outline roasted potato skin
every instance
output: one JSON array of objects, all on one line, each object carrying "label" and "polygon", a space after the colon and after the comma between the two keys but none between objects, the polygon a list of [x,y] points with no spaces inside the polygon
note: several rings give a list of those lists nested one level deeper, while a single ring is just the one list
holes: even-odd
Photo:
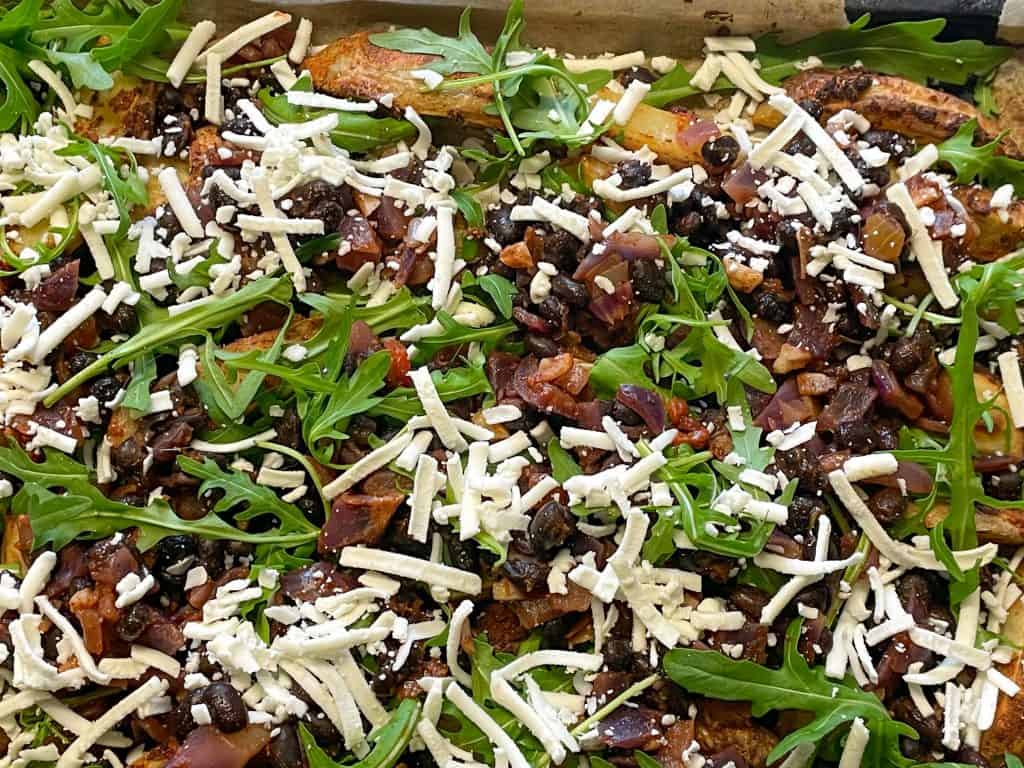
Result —
[{"label": "roasted potato skin", "polygon": [[[808,100],[821,104],[825,118],[843,109],[852,109],[867,118],[874,128],[895,131],[923,142],[938,142],[950,138],[964,123],[976,118],[985,137],[991,139],[998,135],[998,126],[969,103],[947,93],[921,85],[905,78],[874,73],[858,69],[811,69],[793,76],[784,82],[786,93],[797,102]],[[755,114],[754,121],[760,125],[774,125],[781,118],[770,106],[762,105]],[[1007,138],[1002,145],[1007,154],[1018,155],[1017,144]]]},{"label": "roasted potato skin", "polygon": [[378,100],[389,94],[393,95],[395,108],[413,107],[418,114],[459,120],[479,126],[500,128],[500,119],[483,111],[491,103],[493,90],[489,85],[443,91],[430,91],[425,89],[423,80],[410,75],[412,71],[423,68],[438,58],[430,55],[411,54],[379,47],[370,42],[370,33],[360,32],[337,40],[305,60],[303,66],[310,71],[316,90],[346,97]]}]

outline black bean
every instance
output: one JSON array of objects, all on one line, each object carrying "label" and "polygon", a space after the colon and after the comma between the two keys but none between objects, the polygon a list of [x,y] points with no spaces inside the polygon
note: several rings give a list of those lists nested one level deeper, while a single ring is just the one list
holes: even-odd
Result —
[{"label": "black bean", "polygon": [[201,700],[202,689],[197,689],[189,692],[182,700],[173,711],[171,717],[172,726],[179,739],[184,740],[194,730],[198,727],[192,715],[191,706],[202,703]]},{"label": "black bean", "polygon": [[653,83],[658,79],[658,75],[645,67],[634,66],[620,72],[616,78],[623,87],[628,87],[628,85],[634,81],[638,81],[644,83]]},{"label": "black bean", "polygon": [[121,389],[121,385],[117,378],[111,375],[98,378],[93,381],[90,386],[90,394],[98,399],[101,404],[113,400]]},{"label": "black bean", "polygon": [[702,160],[713,169],[723,169],[731,167],[739,157],[740,147],[736,139],[731,136],[725,135],[710,140],[704,143],[701,148]]},{"label": "black bean", "polygon": [[906,499],[898,489],[892,488],[884,488],[870,495],[867,503],[870,510],[881,523],[893,523],[902,516],[906,509],[907,505]]},{"label": "black bean", "polygon": [[792,321],[792,303],[786,301],[774,292],[767,290],[758,290],[754,297],[754,310],[758,316],[770,322],[781,324]]},{"label": "black bean", "polygon": [[815,118],[820,118],[824,110],[823,105],[818,101],[810,99],[801,99],[798,103],[801,108]]},{"label": "black bean", "polygon": [[144,603],[134,603],[125,610],[121,615],[116,626],[116,632],[119,638],[127,642],[132,642],[139,638],[146,629],[153,618],[155,611],[152,607]]},{"label": "black bean", "polygon": [[985,488],[988,494],[995,498],[1008,501],[1021,499],[1022,479],[1019,472],[1005,471],[985,476],[984,481]]},{"label": "black bean", "polygon": [[790,535],[804,534],[815,529],[819,516],[830,512],[827,505],[821,498],[805,495],[796,495],[790,505],[788,518],[783,530]]},{"label": "black bean", "polygon": [[548,262],[560,269],[573,271],[578,262],[578,255],[582,243],[574,236],[564,230],[555,230],[546,235],[543,239],[543,253],[542,260]]},{"label": "black bean", "polygon": [[538,306],[537,311],[539,315],[552,322],[561,325],[566,322],[568,309],[561,299],[555,296],[547,296]]},{"label": "black bean", "polygon": [[240,730],[246,726],[248,722],[247,709],[238,691],[228,683],[222,682],[214,682],[202,690],[202,701],[208,708],[213,725],[223,732],[228,733]]},{"label": "black bean", "polygon": [[758,588],[748,585],[738,585],[730,597],[733,604],[749,618],[759,620],[763,609],[770,602],[770,595]]},{"label": "black bean", "polygon": [[581,307],[586,305],[589,300],[589,296],[586,287],[581,283],[575,281],[563,274],[559,273],[552,278],[551,283],[551,290],[555,295],[573,306]]},{"label": "black bean", "polygon": [[184,582],[186,573],[196,559],[196,542],[195,537],[188,535],[175,535],[164,539],[157,545],[156,558],[153,568],[154,575],[163,582],[181,586]]},{"label": "black bean", "polygon": [[665,293],[667,283],[664,272],[653,260],[639,259],[630,263],[630,277],[634,293],[640,300],[653,303],[660,303]]},{"label": "black bean", "polygon": [[124,303],[120,303],[115,310],[106,320],[106,325],[112,332],[120,334],[131,334],[135,332],[138,322],[135,307]]},{"label": "black bean", "polygon": [[542,505],[534,515],[529,524],[528,531],[531,545],[536,552],[545,553],[562,546],[567,539],[576,530],[576,521],[569,508],[554,498]]},{"label": "black bean", "polygon": [[353,194],[348,186],[334,186],[322,180],[314,180],[296,189],[290,196],[293,203],[288,215],[295,217],[323,220],[325,233],[336,232],[347,211],[354,207]]},{"label": "black bean", "polygon": [[652,169],[650,164],[638,159],[629,159],[621,162],[617,164],[615,171],[622,179],[620,185],[622,189],[627,189],[639,187],[646,185],[650,181]]},{"label": "black bean", "polygon": [[901,336],[885,349],[886,360],[896,373],[903,375],[910,374],[929,359],[936,345],[936,341],[930,332],[918,330],[912,337]]},{"label": "black bean", "polygon": [[552,357],[558,355],[560,351],[557,343],[548,338],[534,334],[526,334],[524,344],[527,351],[541,357]]},{"label": "black bean", "polygon": [[94,361],[97,357],[89,353],[80,350],[73,353],[68,361],[68,366],[70,373],[74,374],[80,372]]},{"label": "black bean", "polygon": [[631,408],[616,400],[612,402],[609,415],[615,420],[627,426],[640,426],[643,422],[641,417]]},{"label": "black bean", "polygon": [[272,739],[267,748],[267,752],[270,764],[274,768],[304,768],[307,763],[298,736],[297,730],[294,724],[289,722],[283,724],[277,729],[277,733]]},{"label": "black bean", "polygon": [[526,227],[524,223],[511,221],[511,206],[502,205],[496,208],[488,210],[485,219],[485,226],[488,234],[501,245],[506,246],[522,240]]}]

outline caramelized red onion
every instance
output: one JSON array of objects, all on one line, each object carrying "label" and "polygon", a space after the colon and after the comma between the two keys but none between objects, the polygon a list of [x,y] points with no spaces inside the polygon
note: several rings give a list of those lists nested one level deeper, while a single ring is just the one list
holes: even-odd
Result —
[{"label": "caramelized red onion", "polygon": [[624,384],[619,386],[616,396],[618,402],[635,412],[644,422],[650,431],[656,435],[664,431],[666,420],[666,414],[664,402],[660,396],[650,390],[640,386],[631,384]]}]

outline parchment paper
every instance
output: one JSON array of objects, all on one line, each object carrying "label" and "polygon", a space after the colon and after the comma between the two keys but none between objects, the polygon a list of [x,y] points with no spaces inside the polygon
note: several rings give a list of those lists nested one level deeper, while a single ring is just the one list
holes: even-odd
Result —
[{"label": "parchment paper", "polygon": [[[703,36],[728,33],[754,35],[770,31],[781,31],[789,36],[803,37],[824,29],[841,27],[847,23],[842,0],[526,0],[527,41],[537,46],[552,46],[561,51],[585,55],[642,49],[650,55],[687,55],[699,52]],[[428,0],[420,3],[385,0],[337,0],[317,3],[282,0],[196,0],[188,5],[188,16],[193,20],[209,18],[227,25],[243,23],[275,7],[314,20],[314,42],[321,43],[357,30],[388,26],[428,26],[440,32],[453,33],[463,7],[474,7],[474,27],[483,39],[492,39],[501,24],[507,3],[503,0]]]}]

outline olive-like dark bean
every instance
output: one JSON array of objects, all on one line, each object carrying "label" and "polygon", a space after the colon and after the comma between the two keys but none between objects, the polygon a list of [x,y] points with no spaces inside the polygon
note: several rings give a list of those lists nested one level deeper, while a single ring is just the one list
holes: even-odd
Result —
[{"label": "olive-like dark bean", "polygon": [[801,99],[798,103],[801,108],[813,117],[817,119],[823,114],[824,108],[821,102],[811,99]]},{"label": "olive-like dark bean", "polygon": [[646,185],[650,181],[652,169],[650,164],[638,159],[625,160],[617,164],[615,171],[621,178],[620,186],[624,189],[634,188]]},{"label": "olive-like dark bean", "polygon": [[149,625],[153,617],[155,609],[144,603],[134,603],[121,613],[116,626],[116,632],[119,638],[127,642],[132,642],[139,638]]},{"label": "olive-like dark bean", "polygon": [[579,307],[586,305],[589,300],[589,295],[586,288],[583,284],[573,280],[564,274],[560,273],[551,278],[551,292],[556,296],[571,305]]},{"label": "olive-like dark bean", "polygon": [[644,83],[653,83],[658,79],[658,75],[646,67],[634,66],[620,72],[616,78],[623,87],[628,87],[631,82],[638,81]]},{"label": "olive-like dark bean", "polygon": [[527,351],[540,357],[552,357],[558,355],[560,351],[557,343],[548,338],[534,334],[527,334],[524,340],[524,344]]},{"label": "olive-like dark bean", "polygon": [[195,560],[196,554],[196,542],[195,537],[188,535],[177,535],[165,538],[157,546],[156,558],[153,569],[154,575],[164,583],[183,584],[186,572]]},{"label": "olive-like dark bean", "polygon": [[653,261],[645,259],[638,259],[630,263],[630,277],[634,293],[641,301],[656,303],[661,301],[666,291],[667,283],[663,269]]},{"label": "olive-like dark bean", "polygon": [[501,245],[506,246],[522,240],[525,233],[525,223],[511,221],[511,207],[503,205],[487,211],[485,222],[486,232]]},{"label": "olive-like dark bean", "polygon": [[736,161],[740,152],[740,147],[736,139],[731,136],[725,135],[710,140],[704,143],[701,148],[701,154],[703,161],[714,169],[723,169],[731,167]]},{"label": "olive-like dark bean", "polygon": [[937,343],[931,333],[920,330],[910,337],[901,336],[885,349],[887,362],[897,374],[906,375],[911,373],[927,361],[935,348]]},{"label": "olive-like dark bean", "polygon": [[112,332],[122,334],[131,334],[135,332],[138,324],[137,315],[135,307],[122,302],[106,320],[107,325]]},{"label": "olive-like dark bean", "polygon": [[755,313],[760,317],[770,322],[781,324],[790,322],[792,318],[792,304],[783,300],[784,299],[772,291],[760,290],[754,295],[754,303]]},{"label": "olive-like dark bean", "polygon": [[278,729],[267,748],[267,753],[270,765],[274,768],[303,768],[307,765],[295,725],[291,723],[284,723]]},{"label": "olive-like dark bean", "polygon": [[94,361],[96,357],[90,353],[79,350],[72,354],[68,361],[68,366],[70,373],[75,374],[84,369]]},{"label": "olive-like dark bean", "polygon": [[902,516],[906,509],[907,505],[906,499],[898,489],[892,488],[884,488],[870,495],[867,503],[868,507],[877,519],[883,523],[893,523]]},{"label": "olive-like dark bean", "polygon": [[240,730],[246,726],[248,722],[247,710],[241,696],[235,688],[226,682],[215,682],[202,689],[202,703],[206,705],[211,717],[212,724],[223,732],[228,733]]},{"label": "olive-like dark bean", "polygon": [[194,730],[198,727],[192,715],[192,706],[201,703],[202,689],[197,689],[189,692],[172,712],[171,720],[174,731],[179,739],[184,740]]},{"label": "olive-like dark bean", "polygon": [[121,385],[115,376],[103,376],[94,380],[90,386],[90,391],[91,395],[97,398],[101,404],[114,400],[121,389]]},{"label": "olive-like dark bean", "polygon": [[554,323],[561,325],[564,320],[568,310],[562,300],[555,296],[547,296],[537,307],[537,313],[544,318]]},{"label": "olive-like dark bean", "polygon": [[1010,501],[1021,499],[1022,487],[1022,479],[1019,472],[1005,471],[985,476],[984,481],[985,488],[988,494],[997,499]]},{"label": "olive-like dark bean", "polygon": [[573,271],[578,261],[577,255],[582,243],[574,236],[564,230],[555,230],[545,236],[543,240],[543,251],[542,260],[550,263],[558,268]]},{"label": "olive-like dark bean", "polygon": [[560,547],[576,529],[576,521],[568,507],[555,499],[551,499],[542,506],[534,515],[529,524],[528,530],[530,542],[535,552],[545,553]]},{"label": "olive-like dark bean", "polygon": [[609,415],[616,421],[628,426],[638,426],[642,424],[642,418],[632,409],[617,400],[612,402]]}]

